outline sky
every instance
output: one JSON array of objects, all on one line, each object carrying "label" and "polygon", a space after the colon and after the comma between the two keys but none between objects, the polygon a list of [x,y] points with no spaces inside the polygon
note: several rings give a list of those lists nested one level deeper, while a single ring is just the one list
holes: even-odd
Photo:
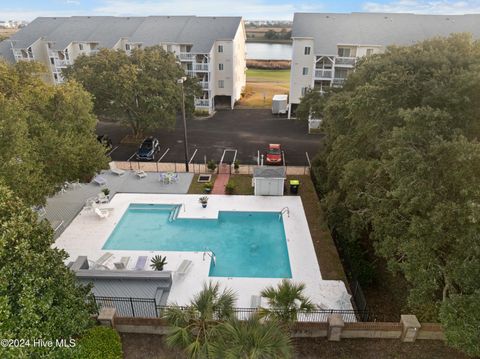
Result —
[{"label": "sky", "polygon": [[120,16],[136,16],[157,15],[242,16],[247,20],[291,20],[294,12],[404,12],[424,14],[453,14],[480,13],[480,0],[368,0],[364,1],[338,0],[299,0],[295,1],[277,0],[177,0],[173,1],[153,0],[21,0],[14,1],[8,0],[0,0],[0,20],[25,20],[30,21],[39,16],[107,15]]}]

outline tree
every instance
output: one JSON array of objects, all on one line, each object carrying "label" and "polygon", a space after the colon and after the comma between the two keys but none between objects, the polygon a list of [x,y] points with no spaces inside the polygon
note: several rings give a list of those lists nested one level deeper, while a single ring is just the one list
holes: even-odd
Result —
[{"label": "tree", "polygon": [[0,179],[29,205],[44,203],[46,196],[54,193],[57,187],[63,184],[66,180],[87,179],[100,169],[106,167],[107,160],[104,149],[96,140],[95,132],[96,120],[92,113],[92,104],[90,95],[76,82],[68,82],[62,85],[54,86],[45,83],[36,75],[44,72],[40,64],[20,62],[13,67],[0,60],[0,138],[5,139],[0,142]]},{"label": "tree", "polygon": [[263,358],[276,359],[284,359],[293,357],[293,351],[292,344],[287,331],[282,324],[274,320],[268,320],[263,323],[258,315],[254,315],[244,322],[237,319],[231,319],[221,324],[218,328],[218,337],[212,345],[212,353],[214,358],[225,359],[235,359],[239,358],[252,359],[259,359]]},{"label": "tree", "polygon": [[90,318],[95,311],[95,307],[89,294],[90,288],[80,285],[76,280],[75,275],[63,264],[68,255],[63,251],[52,247],[53,241],[53,231],[47,221],[39,222],[36,214],[8,189],[4,185],[0,185],[0,311],[1,315],[0,328],[0,337],[4,339],[29,339],[31,345],[13,348],[0,347],[0,357],[5,358],[34,357],[44,356],[62,350],[58,348],[38,347],[33,346],[33,339],[41,338],[48,340],[75,338],[93,324]]},{"label": "tree", "polygon": [[327,99],[328,98],[326,94],[321,94],[319,90],[313,89],[309,89],[303,98],[297,108],[296,113],[297,118],[301,120],[307,120],[311,118],[316,119],[321,119],[323,116],[324,107]]},{"label": "tree", "polygon": [[[388,48],[385,54],[363,58],[355,72],[350,75],[341,91],[331,94],[322,106],[323,128],[326,134],[322,149],[315,161],[313,171],[318,180],[318,187],[330,226],[340,242],[351,248],[367,245],[375,249],[376,254],[386,259],[390,270],[403,275],[410,287],[406,308],[423,320],[442,320],[450,343],[473,354],[473,343],[478,341],[480,321],[477,313],[468,314],[474,307],[480,287],[477,279],[480,274],[480,210],[480,145],[478,141],[480,133],[480,44],[467,35],[453,35],[448,38],[436,38],[412,46]],[[468,326],[462,330],[454,315],[464,319]]]},{"label": "tree", "polygon": [[[176,81],[185,75],[185,71],[177,63],[174,55],[165,51],[159,46],[143,49],[136,49],[129,55],[123,51],[102,49],[95,55],[78,57],[73,65],[64,71],[65,78],[74,79],[81,83],[94,97],[95,105],[94,110],[97,115],[115,121],[122,121],[131,127],[134,135],[140,135],[145,131],[152,128],[172,128],[175,123],[177,114],[180,110],[182,105],[182,89]],[[194,109],[194,96],[202,92],[194,78],[189,78],[184,83],[186,114],[191,115]]]},{"label": "tree", "polygon": [[171,327],[167,335],[166,340],[167,345],[183,349],[189,358],[208,358],[212,357],[211,348],[216,336],[216,330],[222,321],[226,320],[232,317],[234,308],[235,296],[231,290],[226,290],[220,291],[219,283],[211,283],[205,284],[201,292],[197,294],[187,308],[172,307],[168,308],[165,314],[165,318]]},{"label": "tree", "polygon": [[260,313],[261,317],[277,319],[285,323],[292,323],[296,321],[297,317],[300,312],[310,312],[315,309],[315,305],[311,303],[310,299],[303,294],[305,287],[303,283],[298,284],[294,283],[289,280],[283,279],[281,283],[276,288],[272,286],[267,287],[261,292],[261,296],[267,298],[269,306],[268,308],[261,308]]}]

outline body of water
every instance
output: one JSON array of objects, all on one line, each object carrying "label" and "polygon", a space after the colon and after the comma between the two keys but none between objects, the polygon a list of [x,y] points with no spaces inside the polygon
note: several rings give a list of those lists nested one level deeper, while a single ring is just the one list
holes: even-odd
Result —
[{"label": "body of water", "polygon": [[292,52],[292,44],[259,43],[246,43],[247,57],[245,57],[249,60],[291,60]]}]

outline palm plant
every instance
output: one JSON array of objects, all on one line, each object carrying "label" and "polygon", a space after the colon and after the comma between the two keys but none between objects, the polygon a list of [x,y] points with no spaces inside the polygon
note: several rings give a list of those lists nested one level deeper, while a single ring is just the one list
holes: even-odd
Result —
[{"label": "palm plant", "polygon": [[218,335],[217,328],[221,322],[226,320],[232,317],[234,310],[235,294],[229,289],[220,290],[219,283],[204,283],[203,290],[194,297],[189,306],[183,308],[176,306],[167,309],[164,317],[168,322],[170,327],[166,337],[166,342],[169,347],[178,347],[184,350],[189,358],[211,358],[212,354],[210,353],[213,342]]},{"label": "palm plant", "polygon": [[260,315],[269,319],[274,318],[286,323],[291,323],[297,320],[298,312],[310,312],[315,309],[315,305],[303,293],[306,284],[300,283],[297,284],[285,279],[275,288],[271,286],[264,289],[261,293],[262,297],[267,298],[269,306],[268,308],[260,308]]},{"label": "palm plant", "polygon": [[291,358],[293,354],[293,348],[291,340],[283,325],[275,320],[266,321],[262,323],[259,315],[255,315],[246,321],[240,321],[237,319],[231,319],[223,323],[217,327],[218,336],[211,348],[212,358],[233,359],[241,358],[248,359],[260,359],[264,358],[273,359],[278,359]]},{"label": "palm plant", "polygon": [[166,257],[167,256],[163,257],[160,255],[154,255],[156,256],[152,257],[150,266],[153,270],[162,271],[164,267],[167,263],[166,261]]}]

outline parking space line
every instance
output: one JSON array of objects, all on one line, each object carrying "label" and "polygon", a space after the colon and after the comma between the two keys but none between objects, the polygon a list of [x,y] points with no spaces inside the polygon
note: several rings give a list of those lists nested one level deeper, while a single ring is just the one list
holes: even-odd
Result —
[{"label": "parking space line", "polygon": [[115,150],[119,148],[119,146],[114,147],[108,154],[107,152],[107,156],[111,156],[111,155]]}]

